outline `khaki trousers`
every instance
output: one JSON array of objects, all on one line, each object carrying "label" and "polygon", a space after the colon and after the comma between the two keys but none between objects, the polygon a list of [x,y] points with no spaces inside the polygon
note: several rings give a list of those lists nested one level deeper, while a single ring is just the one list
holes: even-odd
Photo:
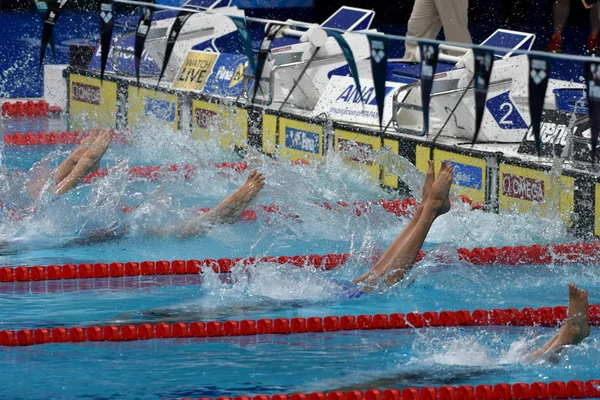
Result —
[{"label": "khaki trousers", "polygon": [[[443,26],[445,37],[447,41],[463,43],[472,43],[471,35],[468,29],[468,0],[416,0],[408,23],[408,29],[407,36],[420,38],[435,39]],[[405,54],[403,59],[406,61],[420,61],[418,42],[407,41]]]}]

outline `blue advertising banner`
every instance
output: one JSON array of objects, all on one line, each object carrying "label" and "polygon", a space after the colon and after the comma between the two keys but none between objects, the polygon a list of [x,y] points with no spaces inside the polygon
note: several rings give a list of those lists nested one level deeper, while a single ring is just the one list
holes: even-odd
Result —
[{"label": "blue advertising banner", "polygon": [[[220,54],[214,64],[211,73],[206,82],[202,91],[209,94],[232,97],[238,97],[243,89],[244,81],[244,65],[248,62],[248,58],[244,55],[226,54]],[[254,81],[250,80],[247,90],[250,92]]]}]

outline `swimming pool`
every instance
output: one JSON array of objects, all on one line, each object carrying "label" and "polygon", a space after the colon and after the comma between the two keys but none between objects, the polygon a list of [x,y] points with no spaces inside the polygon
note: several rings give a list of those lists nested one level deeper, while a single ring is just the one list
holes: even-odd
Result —
[{"label": "swimming pool", "polygon": [[[13,266],[160,260],[226,258],[351,253],[347,264],[330,271],[261,262],[248,274],[237,268],[225,279],[209,271],[199,276],[151,276],[53,281],[0,283],[0,330],[9,330],[151,322],[158,323],[168,314],[185,321],[295,318],[436,311],[554,306],[566,304],[568,281],[590,290],[590,303],[595,303],[600,284],[596,264],[551,264],[532,266],[474,266],[457,258],[455,248],[574,242],[560,221],[528,215],[483,213],[460,204],[435,223],[425,248],[433,253],[413,269],[406,281],[383,293],[347,299],[341,286],[372,265],[371,257],[381,252],[407,222],[405,217],[395,217],[376,206],[360,216],[348,211],[334,211],[313,203],[375,200],[396,197],[371,182],[366,174],[334,155],[319,163],[298,166],[252,154],[244,158],[207,143],[192,141],[157,125],[128,132],[129,145],[112,145],[101,166],[111,168],[108,176],[43,205],[42,211],[26,221],[2,220],[2,239],[15,241],[0,257],[1,265]],[[344,390],[363,388],[412,387],[593,379],[599,377],[597,329],[582,345],[567,349],[560,364],[522,362],[522,351],[554,333],[555,329],[495,326],[334,332],[211,338],[162,339],[128,342],[55,343],[25,347],[2,347],[0,354],[4,398],[153,398],[208,397]],[[243,182],[248,173],[214,167],[214,163],[243,161],[267,174],[267,185],[249,208],[256,211],[257,219],[216,228],[204,237],[182,241],[171,238],[156,238],[146,232],[153,226],[177,221],[185,207],[211,207]],[[4,147],[0,156],[5,175],[27,170],[48,154],[50,165],[63,158],[70,146]],[[192,178],[174,174],[156,180],[130,179],[127,170],[135,165],[197,165]],[[65,245],[88,232],[110,226],[127,226],[126,233],[114,241],[74,246]],[[282,213],[269,213],[258,205],[279,204]],[[159,309],[152,315],[139,315],[140,310]],[[132,213],[122,213],[123,207],[137,207]]]}]

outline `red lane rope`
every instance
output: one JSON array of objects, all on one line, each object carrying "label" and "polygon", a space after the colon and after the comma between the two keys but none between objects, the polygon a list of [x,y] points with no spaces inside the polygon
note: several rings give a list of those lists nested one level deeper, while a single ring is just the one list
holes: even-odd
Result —
[{"label": "red lane rope", "polygon": [[[18,132],[11,134],[4,133],[4,141],[6,145],[13,146],[46,145],[67,144],[80,144],[83,139],[89,135],[87,133],[78,131],[71,132],[65,131],[59,133],[53,131],[48,133],[44,132],[32,133],[34,132],[20,133]],[[123,144],[128,143],[123,135],[113,132],[114,140]]]},{"label": "red lane rope", "polygon": [[506,384],[502,383],[493,385],[484,384],[473,386],[468,385],[395,389],[391,388],[386,390],[370,389],[365,391],[353,390],[346,392],[341,391],[283,394],[228,397],[208,398],[201,398],[197,400],[527,400],[536,399],[540,400],[561,399],[600,398],[600,380],[578,381],[574,380],[566,382],[561,381],[525,383]]},{"label": "red lane rope", "polygon": [[[355,216],[361,216],[369,214],[372,210],[372,205],[380,205],[384,210],[397,216],[405,216],[410,215],[417,203],[415,199],[409,198],[408,199],[382,200],[371,202],[355,202],[350,205],[346,202],[340,201],[333,205],[327,202],[320,204],[315,202],[314,204],[325,208],[329,210],[342,211],[347,210],[357,215]],[[300,219],[300,215],[295,214],[283,211],[288,207],[272,204],[270,205],[261,205],[259,206],[264,212],[281,215],[290,219]],[[241,220],[250,221],[258,220],[257,214],[255,210],[247,210],[242,213]],[[131,213],[139,208],[136,206],[126,206],[121,209],[121,213]],[[197,212],[208,212],[211,208],[196,208]]]},{"label": "red lane rope", "polygon": [[[282,264],[292,264],[300,267],[311,266],[318,268],[322,266],[327,270],[343,265],[348,261],[350,254],[342,254],[279,256],[271,256],[259,258],[252,258],[189,260],[128,262],[70,264],[43,266],[32,266],[4,267],[0,268],[0,282],[20,282],[88,278],[100,278],[149,275],[194,274],[200,273],[203,268],[210,268],[217,272],[225,273],[230,272],[230,268],[240,264],[249,265],[258,262],[274,262]],[[540,246],[541,245],[494,248],[457,249],[459,259],[478,265],[524,265],[547,264],[554,262],[570,263],[583,262],[600,262],[600,242]],[[427,254],[421,250],[417,262]]]},{"label": "red lane rope", "polygon": [[254,265],[261,263],[291,264],[300,267],[322,268],[326,270],[333,269],[348,262],[350,254],[339,254],[283,256],[275,256],[240,258],[231,259],[227,258],[198,260],[196,259],[166,261],[168,260],[133,262],[91,263],[39,266],[41,265],[32,266],[4,267],[0,268],[0,282],[15,282],[48,281],[78,279],[109,278],[118,278],[126,276],[186,275],[190,274],[197,275],[205,269],[211,269],[215,272],[222,273],[231,273],[231,268],[242,265]]},{"label": "red lane rope", "polygon": [[[168,175],[183,173],[184,179],[189,180],[194,175],[199,165],[194,165],[186,164],[182,166],[175,164],[172,165],[166,166],[159,165],[157,166],[135,166],[130,168],[128,172],[131,178],[144,179],[155,181]],[[218,169],[231,169],[241,174],[248,168],[248,164],[243,162],[224,162],[209,164]],[[86,175],[83,180],[84,183],[89,183],[105,177],[109,174],[110,169],[99,168],[99,169]]]},{"label": "red lane rope", "polygon": [[[133,325],[135,324],[80,327],[65,327],[12,330],[0,330],[0,346],[28,346],[36,344],[96,341],[109,341],[114,342],[172,338],[194,338],[275,334],[290,334],[364,330],[406,329],[411,328],[481,326],[533,326],[554,327],[567,318],[567,306],[556,307],[526,308],[520,310],[513,308],[508,309],[476,310],[470,312],[466,310],[418,313],[420,312],[349,316],[335,316],[303,318],[252,319],[185,323],[183,322]],[[588,310],[588,319],[591,326],[600,326],[600,305],[589,305]]]},{"label": "red lane rope", "polygon": [[36,102],[29,100],[25,102],[21,101],[12,102],[6,101],[2,103],[1,110],[1,115],[4,117],[25,117],[23,116],[31,117],[48,116],[49,112],[49,106],[46,101],[42,100]]},{"label": "red lane rope", "polygon": [[478,265],[519,265],[548,264],[554,262],[568,263],[587,262],[600,262],[600,242],[587,243],[559,244],[523,246],[506,246],[499,248],[495,247],[467,249],[461,248],[457,249],[459,259]]}]

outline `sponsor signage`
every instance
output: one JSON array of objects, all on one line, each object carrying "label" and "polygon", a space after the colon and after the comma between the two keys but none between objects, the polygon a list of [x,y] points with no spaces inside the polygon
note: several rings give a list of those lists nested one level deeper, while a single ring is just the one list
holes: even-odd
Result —
[{"label": "sponsor signage", "polygon": [[162,120],[168,123],[171,129],[175,130],[179,129],[178,106],[178,96],[143,88],[139,88],[134,86],[129,86],[128,93],[128,124],[132,125],[148,123],[149,117],[153,117],[149,120]]},{"label": "sponsor signage", "polygon": [[[570,127],[572,123],[573,151],[573,158],[578,161],[591,162],[591,122],[587,114],[574,114],[564,111],[548,110],[544,110],[540,127],[540,151],[542,156],[560,156],[569,139]],[[523,154],[537,155],[533,126],[526,133],[518,151]]]},{"label": "sponsor signage", "polygon": [[175,121],[176,115],[176,106],[175,102],[166,100],[149,97],[144,97],[144,112],[146,116],[153,116],[160,119],[170,122]]},{"label": "sponsor signage", "polygon": [[196,139],[205,140],[216,139],[220,146],[227,149],[242,148],[247,146],[248,134],[248,114],[247,110],[221,104],[217,104],[199,100],[192,100],[192,136]]},{"label": "sponsor signage", "polygon": [[[379,126],[379,121],[377,103],[375,92],[375,88],[372,80],[362,78],[360,79],[364,105],[361,101],[360,93],[353,78],[351,77],[334,75],[332,76],[324,93],[319,100],[313,113],[313,118],[324,113],[330,118],[342,122],[349,122],[375,126]],[[396,89],[404,85],[403,84],[390,82],[386,82],[385,91],[385,96],[386,100],[384,104],[383,119],[384,126],[388,123],[392,116],[392,102],[390,98]]]},{"label": "sponsor signage", "polygon": [[482,190],[483,176],[483,171],[481,167],[470,165],[465,164],[450,160],[446,160],[453,166],[453,184],[470,188],[478,190]]},{"label": "sponsor signage", "polygon": [[188,55],[181,67],[173,86],[177,88],[199,91],[203,91],[206,83],[213,70],[213,68],[219,55],[215,53],[202,52],[198,51],[193,51],[188,53]]},{"label": "sponsor signage", "polygon": [[90,104],[96,105],[100,105],[100,95],[101,89],[99,86],[86,84],[77,82],[72,83],[72,100],[74,100]]},{"label": "sponsor signage", "polygon": [[547,172],[509,164],[501,162],[499,166],[499,206],[501,210],[524,212],[536,211],[542,216],[554,216],[559,213],[565,222],[569,224],[574,211],[574,196],[575,178],[567,176],[554,176]]},{"label": "sponsor signage", "polygon": [[507,173],[503,173],[501,178],[503,182],[502,189],[502,194],[505,196],[521,199],[533,202],[543,202],[545,198],[545,184],[543,180],[533,179]]},{"label": "sponsor signage", "polygon": [[195,127],[196,126],[203,129],[209,129],[215,123],[212,121],[216,121],[217,113],[214,111],[201,108],[195,108],[193,111]]},{"label": "sponsor signage", "polygon": [[361,133],[335,129],[335,139],[336,151],[341,152],[345,160],[359,165],[361,169],[368,171],[373,181],[378,181],[380,177],[381,166],[373,161],[374,151],[381,150],[381,137],[365,135]]},{"label": "sponsor signage", "polygon": [[[213,65],[212,72],[207,79],[202,91],[205,93],[220,96],[237,98],[241,93],[244,88],[244,78],[245,66],[248,61],[247,57],[243,55],[227,54],[220,54]],[[247,90],[250,91],[254,80],[250,80]]]},{"label": "sponsor signage", "polygon": [[357,142],[353,140],[338,138],[337,143],[337,148],[339,152],[346,153],[348,160],[358,163],[368,165],[370,166],[374,164],[370,158],[373,148],[373,144],[363,143]]},{"label": "sponsor signage", "polygon": [[[567,125],[555,122],[542,122],[540,129],[540,135],[542,143],[552,144],[556,144],[562,146],[566,145],[569,129]],[[526,141],[530,142],[534,142],[535,140],[533,129],[527,131],[526,137]]]},{"label": "sponsor signage", "polygon": [[287,148],[310,153],[316,154],[320,154],[320,135],[315,132],[306,131],[299,129],[290,127],[286,127],[285,132],[285,143]]},{"label": "sponsor signage", "polygon": [[[434,157],[435,170],[438,171],[441,166],[442,161],[450,162],[454,168],[453,187],[458,194],[466,196],[476,203],[484,203],[486,200],[486,160],[482,158],[460,154],[435,148]],[[428,162],[430,155],[430,147],[417,145],[416,150],[416,168],[423,172],[427,172],[428,168]]]},{"label": "sponsor signage", "polygon": [[117,84],[114,82],[106,81],[102,82],[98,79],[72,74],[69,76],[70,88],[69,92],[70,100],[70,129],[75,130],[87,130],[91,126],[96,126],[104,128],[112,128],[116,127],[117,112]]},{"label": "sponsor signage", "polygon": [[286,118],[279,118],[279,153],[281,158],[295,160],[306,158],[322,157],[323,135],[323,129],[321,125],[298,121]]}]

